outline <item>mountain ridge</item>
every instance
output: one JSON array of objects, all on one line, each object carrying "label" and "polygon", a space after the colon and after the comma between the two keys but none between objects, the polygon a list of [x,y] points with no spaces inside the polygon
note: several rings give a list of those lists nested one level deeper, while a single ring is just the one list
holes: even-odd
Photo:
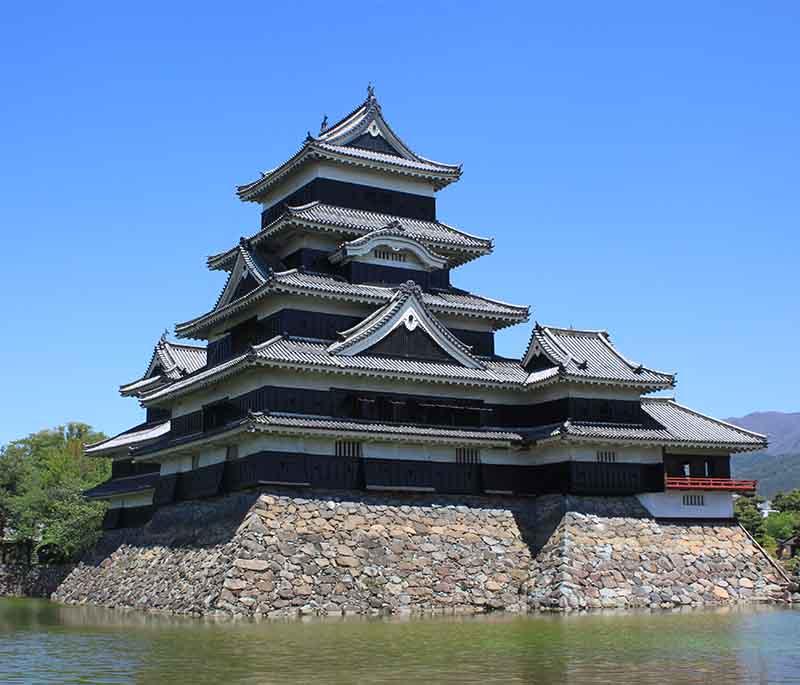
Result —
[{"label": "mountain ridge", "polygon": [[733,455],[731,462],[733,476],[737,478],[755,479],[759,481],[758,494],[769,498],[780,492],[784,492],[800,487],[800,412],[756,411],[741,417],[727,418],[726,421],[743,428],[767,435],[769,442],[767,449],[758,452]]}]

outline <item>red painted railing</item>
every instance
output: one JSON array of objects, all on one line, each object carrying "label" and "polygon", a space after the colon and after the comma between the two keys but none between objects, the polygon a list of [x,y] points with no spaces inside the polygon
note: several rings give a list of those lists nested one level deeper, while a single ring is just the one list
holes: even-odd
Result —
[{"label": "red painted railing", "polygon": [[665,476],[666,489],[689,490],[714,490],[744,492],[753,492],[756,490],[757,480],[736,480],[728,478],[686,477],[679,477]]}]

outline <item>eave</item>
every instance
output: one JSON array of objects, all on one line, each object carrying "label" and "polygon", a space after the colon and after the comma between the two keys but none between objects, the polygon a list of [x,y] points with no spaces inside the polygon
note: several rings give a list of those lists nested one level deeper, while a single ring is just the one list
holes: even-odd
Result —
[{"label": "eave", "polygon": [[[428,221],[413,219],[363,210],[355,210],[325,205],[316,201],[299,207],[287,207],[284,213],[256,233],[244,239],[249,245],[255,246],[289,229],[311,230],[319,233],[334,234],[339,238],[348,239],[361,237],[394,222],[407,223],[413,226],[428,224],[442,227],[472,245],[459,244],[455,239],[435,238],[429,236],[417,238],[435,251],[446,253],[451,264],[457,266],[492,252],[493,248],[493,240],[470,234],[442,222]],[[361,227],[341,222],[314,220],[302,215],[316,208],[328,209],[332,212],[353,215],[360,214],[369,219],[372,225]],[[237,246],[207,258],[207,265],[210,270],[232,270],[238,253]],[[376,216],[380,224],[376,225]],[[408,232],[415,232],[413,228]]]},{"label": "eave", "polygon": [[[247,309],[256,302],[271,294],[282,294],[308,296],[335,301],[375,305],[380,306],[390,300],[397,288],[379,286],[352,284],[342,281],[342,286],[350,286],[352,291],[361,289],[360,293],[347,293],[306,285],[294,285],[281,281],[281,277],[285,278],[300,272],[296,268],[282,273],[272,273],[267,281],[247,294],[216,310],[213,310],[193,319],[176,325],[175,332],[178,337],[201,339],[207,336],[211,328],[239,312]],[[453,303],[443,303],[432,301],[433,295],[428,295],[426,304],[433,312],[455,316],[462,316],[487,320],[495,322],[495,330],[526,321],[529,315],[529,308],[522,307],[479,296],[471,296],[484,301],[517,310],[504,314],[496,311],[483,311]],[[312,275],[334,284],[337,280],[324,275]]]},{"label": "eave", "polygon": [[412,162],[401,157],[340,146],[317,141],[312,138],[307,140],[296,154],[278,167],[263,174],[260,179],[237,187],[236,191],[239,198],[243,201],[257,202],[273,187],[304,164],[315,161],[327,161],[351,167],[370,169],[400,176],[419,179],[430,184],[434,190],[440,190],[461,177],[461,168],[456,165],[441,166],[427,162]]}]

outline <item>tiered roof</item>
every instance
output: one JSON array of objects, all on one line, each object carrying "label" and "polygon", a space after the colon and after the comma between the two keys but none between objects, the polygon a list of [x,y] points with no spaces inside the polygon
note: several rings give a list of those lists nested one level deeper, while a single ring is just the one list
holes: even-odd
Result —
[{"label": "tiered roof", "polygon": [[170,432],[171,421],[151,423],[144,423],[127,430],[110,438],[86,445],[84,449],[86,456],[114,457],[126,456],[132,446],[142,446],[156,441]]},{"label": "tiered roof", "polygon": [[155,389],[192,373],[206,365],[206,347],[168,341],[165,332],[156,344],[146,371],[142,377],[134,381],[120,386],[120,394],[124,396],[139,396],[144,393]]},{"label": "tiered roof", "polygon": [[[278,272],[271,269],[267,272],[263,270],[251,272],[262,282],[251,291],[226,304],[221,296],[215,309],[191,320],[176,325],[175,330],[178,337],[191,338],[205,338],[212,328],[228,318],[246,309],[266,296],[279,294],[308,295],[326,299],[376,305],[380,306],[392,298],[396,291],[396,287],[371,285],[349,282],[331,275],[307,272],[295,269]],[[528,320],[529,307],[511,304],[455,289],[423,292],[423,301],[433,312],[492,320],[498,328]]]},{"label": "tiered roof", "polygon": [[244,201],[259,201],[270,189],[304,164],[313,160],[323,160],[353,167],[369,168],[390,174],[417,178],[425,181],[438,190],[461,177],[461,166],[434,161],[416,154],[393,132],[384,118],[378,101],[370,89],[367,99],[358,107],[331,127],[324,126],[317,137],[309,134],[298,152],[285,162],[272,170],[262,173],[260,179],[237,187],[237,195]]},{"label": "tiered roof", "polygon": [[[581,330],[544,326],[536,322],[522,364],[527,369],[537,369],[544,373],[552,373],[551,368],[557,368],[560,375],[578,381],[587,382],[614,383],[646,387],[654,390],[672,387],[676,383],[674,374],[654,370],[625,358],[612,344],[608,332],[600,330]],[[540,376],[532,372],[531,379],[538,381]]]},{"label": "tiered roof", "polygon": [[627,424],[604,422],[570,421],[542,427],[526,432],[526,439],[534,444],[557,440],[580,442],[634,443],[679,448],[723,449],[735,452],[765,449],[768,441],[764,435],[749,431],[690,409],[666,397],[642,398],[642,409],[653,420],[647,423]]},{"label": "tiered roof", "polygon": [[[343,240],[349,240],[382,229],[391,224],[399,224],[406,235],[419,241],[433,251],[447,256],[453,266],[462,264],[479,256],[489,254],[494,247],[491,239],[471,235],[442,222],[404,217],[357,209],[334,206],[315,201],[298,207],[287,206],[283,214],[259,231],[245,239],[253,248],[265,241],[282,238],[283,234],[295,230],[333,235]],[[207,258],[208,267],[213,270],[231,270],[236,260],[238,247],[235,247]]]}]

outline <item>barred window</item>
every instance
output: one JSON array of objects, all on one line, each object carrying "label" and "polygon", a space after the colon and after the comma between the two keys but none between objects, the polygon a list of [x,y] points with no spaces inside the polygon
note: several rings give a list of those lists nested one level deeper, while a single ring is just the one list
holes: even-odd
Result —
[{"label": "barred window", "polygon": [[351,441],[336,441],[335,446],[335,455],[339,457],[362,458],[362,443]]},{"label": "barred window", "polygon": [[480,464],[480,451],[476,448],[456,448],[456,462],[462,464]]},{"label": "barred window", "polygon": [[387,250],[380,250],[376,249],[374,253],[376,258],[390,261],[401,262],[406,262],[406,255],[403,253],[399,253]]},{"label": "barred window", "polygon": [[685,494],[682,499],[683,505],[686,506],[704,506],[704,495],[698,494]]},{"label": "barred window", "polygon": [[616,463],[616,455],[615,451],[611,450],[598,450],[596,454],[596,461],[600,463]]}]

